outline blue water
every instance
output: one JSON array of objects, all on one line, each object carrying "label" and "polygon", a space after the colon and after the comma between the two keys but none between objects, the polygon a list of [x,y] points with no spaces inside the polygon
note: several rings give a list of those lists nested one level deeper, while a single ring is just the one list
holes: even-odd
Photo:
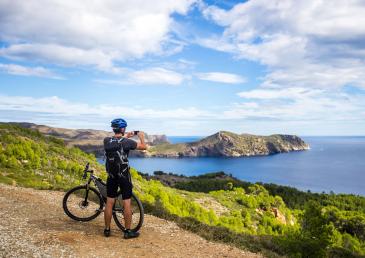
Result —
[{"label": "blue water", "polygon": [[203,138],[205,136],[168,136],[168,141],[173,144],[180,143],[184,143],[197,141]]},{"label": "blue water", "polygon": [[[332,190],[336,193],[351,193],[365,196],[365,137],[302,137],[306,142],[310,144],[311,149],[307,151],[294,152],[261,157],[227,158],[219,158],[215,157],[203,158],[130,158],[131,166],[144,173],[152,173],[157,170],[187,175],[197,175],[209,172],[225,171],[242,180],[253,182],[261,182],[292,186],[302,190],[310,190],[316,192],[328,192]],[[185,141],[193,141],[201,137],[172,137],[168,139],[174,143]]]}]

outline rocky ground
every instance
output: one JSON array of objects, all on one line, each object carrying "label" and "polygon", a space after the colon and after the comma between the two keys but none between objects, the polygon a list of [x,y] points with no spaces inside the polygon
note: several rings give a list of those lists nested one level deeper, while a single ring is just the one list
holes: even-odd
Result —
[{"label": "rocky ground", "polygon": [[64,214],[62,207],[63,192],[37,190],[0,184],[0,257],[263,257],[260,255],[244,251],[228,245],[210,242],[190,232],[179,228],[176,224],[150,215],[146,215],[144,225],[141,230],[140,238],[126,240],[122,239],[120,230],[113,224],[111,238],[106,238],[102,235],[103,227],[103,215],[93,221],[85,223],[73,221]]}]

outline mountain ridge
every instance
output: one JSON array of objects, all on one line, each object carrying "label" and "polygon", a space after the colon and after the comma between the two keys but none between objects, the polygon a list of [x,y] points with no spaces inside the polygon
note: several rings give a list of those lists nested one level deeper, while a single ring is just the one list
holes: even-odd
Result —
[{"label": "mountain ridge", "polygon": [[[260,156],[268,155],[293,151],[300,151],[309,149],[309,145],[303,141],[300,137],[293,135],[276,134],[268,136],[263,136],[244,133],[238,134],[227,131],[221,131],[194,142],[173,144],[169,142],[166,135],[150,135],[146,134],[146,141],[150,148],[146,151],[132,151],[129,156],[140,157],[161,157],[165,158],[188,157],[237,157]],[[31,123],[9,123],[18,125],[25,128],[36,130],[45,135],[52,136],[64,140],[68,146],[77,147],[86,152],[94,154],[99,157],[104,154],[103,147],[103,139],[108,136],[112,136],[112,132],[92,129],[71,129],[59,128]]]}]

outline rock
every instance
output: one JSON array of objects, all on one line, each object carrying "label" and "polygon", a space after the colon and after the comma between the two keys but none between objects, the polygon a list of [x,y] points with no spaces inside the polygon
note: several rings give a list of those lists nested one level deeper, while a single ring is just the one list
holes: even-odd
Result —
[{"label": "rock", "polygon": [[286,224],[286,220],[285,216],[281,213],[279,209],[275,208],[272,208],[272,212],[277,220],[283,224]]}]

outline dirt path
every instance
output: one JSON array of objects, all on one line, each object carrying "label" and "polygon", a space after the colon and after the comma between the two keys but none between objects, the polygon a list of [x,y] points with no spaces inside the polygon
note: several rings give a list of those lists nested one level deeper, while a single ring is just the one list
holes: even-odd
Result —
[{"label": "dirt path", "polygon": [[190,232],[179,228],[176,224],[150,215],[146,215],[144,225],[141,230],[141,237],[134,239],[124,240],[115,224],[112,225],[112,236],[107,239],[102,235],[103,227],[103,215],[93,221],[85,223],[77,222],[70,219],[64,214],[62,207],[63,192],[43,191],[0,184],[0,257],[262,257],[259,255],[244,251],[228,245],[210,242]]}]

